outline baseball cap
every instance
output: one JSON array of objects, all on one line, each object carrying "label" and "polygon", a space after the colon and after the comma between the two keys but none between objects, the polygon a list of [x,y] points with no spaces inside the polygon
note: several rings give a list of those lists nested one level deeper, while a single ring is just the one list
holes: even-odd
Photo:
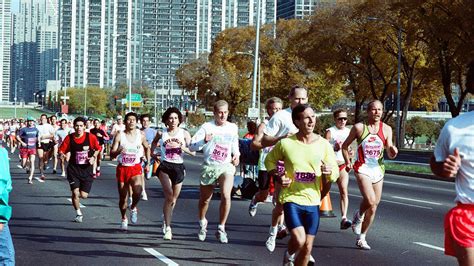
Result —
[{"label": "baseball cap", "polygon": [[32,116],[28,116],[27,119],[27,121],[35,121],[35,120]]},{"label": "baseball cap", "polygon": [[117,120],[122,119],[122,116],[120,115],[119,114],[116,118]]}]

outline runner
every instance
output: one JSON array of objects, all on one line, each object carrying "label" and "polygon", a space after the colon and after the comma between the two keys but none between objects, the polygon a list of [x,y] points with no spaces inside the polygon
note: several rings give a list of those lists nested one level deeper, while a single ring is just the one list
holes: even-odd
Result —
[{"label": "runner", "polygon": [[[267,155],[271,150],[274,147],[272,146],[264,148],[261,144],[261,140],[263,136],[263,132],[268,122],[266,118],[259,126],[256,134],[251,145],[251,149],[260,150],[260,154],[258,166],[258,191],[255,195],[251,201],[249,205],[249,213],[252,218],[256,215],[257,211],[258,204],[265,201],[269,195],[269,191],[270,183],[273,177],[269,176],[264,163]],[[268,118],[269,119],[276,113],[281,110],[283,104],[281,99],[276,97],[272,97],[266,101],[266,110],[269,117]],[[274,250],[274,246],[270,247],[272,252]]]},{"label": "runner", "polygon": [[[342,109],[339,109],[333,112],[333,117],[336,125],[326,130],[325,138],[330,142],[336,155],[336,159],[338,163],[339,171],[339,177],[337,183],[339,189],[340,199],[341,221],[340,225],[340,229],[344,230],[349,228],[352,224],[351,220],[347,219],[347,212],[349,203],[348,192],[349,175],[344,162],[344,156],[343,158],[341,147],[345,140],[349,136],[350,129],[346,127],[347,120],[348,116],[346,111]],[[352,149],[349,150],[351,156],[352,158]]]},{"label": "runner", "polygon": [[[293,123],[291,115],[293,108],[300,104],[305,104],[308,102],[307,89],[300,86],[295,86],[291,88],[289,95],[290,107],[275,113],[269,121],[264,130],[264,135],[262,138],[261,143],[263,147],[268,147],[273,146],[280,140],[297,132],[298,130]],[[285,237],[288,233],[288,231],[283,223],[284,222],[283,211],[283,206],[279,203],[278,196],[280,186],[279,184],[275,187],[274,198],[276,205],[272,212],[272,220],[268,238],[266,244],[267,249],[272,252],[275,247],[277,238],[280,239]]]},{"label": "runner", "polygon": [[[455,201],[458,205],[451,209],[446,215],[444,220],[445,242],[445,254],[456,257],[458,261],[459,265],[474,265],[474,155],[474,149],[472,144],[474,143],[474,111],[470,111],[448,121],[443,128],[437,141],[437,144],[430,162],[431,168],[434,174],[446,178],[455,177],[455,182],[456,196]],[[466,79],[466,88],[469,93],[474,94],[474,62],[470,64]]]},{"label": "runner", "polygon": [[[150,115],[147,114],[141,115],[140,119],[142,126],[141,130],[145,133],[145,137],[149,145],[151,145],[155,136],[156,136],[157,130],[154,129],[150,127],[151,121]],[[143,193],[142,191],[141,199],[147,201],[148,199],[146,191],[145,182],[144,178],[142,178],[143,188]],[[146,172],[146,179],[150,179],[152,175],[153,170],[149,170],[151,171]],[[154,162],[153,156],[150,162],[150,166],[152,166]]]},{"label": "runner", "polygon": [[0,145],[0,265],[13,266],[15,265],[15,252],[9,227],[9,224],[8,224],[12,214],[12,208],[9,204],[9,194],[12,189],[12,181],[11,177],[9,164],[8,151],[4,147]]},{"label": "runner", "polygon": [[92,175],[93,165],[101,149],[96,137],[92,134],[85,132],[85,128],[86,120],[82,117],[76,117],[73,122],[75,132],[68,135],[66,137],[59,148],[59,152],[62,160],[66,160],[66,154],[70,151],[70,159],[67,168],[67,177],[72,193],[71,198],[72,204],[76,212],[75,222],[81,223],[83,220],[83,215],[80,206],[80,198],[86,199],[91,189],[93,181]]},{"label": "runner", "polygon": [[8,130],[9,131],[8,133],[10,140],[9,144],[10,148],[10,152],[12,155],[15,151],[17,146],[17,137],[16,139],[17,132],[18,128],[19,130],[19,125],[17,120],[15,119],[13,119],[11,124]]},{"label": "runner", "polygon": [[154,158],[162,155],[160,165],[154,175],[158,177],[162,186],[165,199],[163,206],[163,218],[164,216],[163,226],[164,240],[172,240],[172,231],[170,226],[173,211],[180,193],[185,176],[185,167],[183,163],[183,151],[194,156],[195,153],[189,151],[188,147],[190,143],[191,139],[189,132],[179,127],[183,120],[183,116],[179,110],[174,107],[169,107],[162,116],[162,121],[167,127],[162,132],[158,132],[152,142],[152,146],[151,150],[154,151],[159,142],[160,154],[154,154]]},{"label": "runner", "polygon": [[22,160],[21,165],[26,171],[27,174],[29,174],[28,179],[28,184],[33,184],[33,178],[35,167],[35,163],[36,149],[38,141],[39,132],[35,125],[35,119],[32,117],[27,117],[27,127],[20,129],[17,139],[20,145],[20,156]]},{"label": "runner", "polygon": [[204,241],[206,237],[208,221],[206,215],[213,193],[214,188],[218,182],[220,188],[221,196],[219,224],[216,233],[217,239],[222,243],[228,243],[228,238],[225,230],[225,226],[231,207],[231,194],[236,167],[239,163],[238,128],[236,124],[227,121],[228,115],[228,103],[223,100],[219,100],[214,105],[214,120],[203,124],[193,137],[190,146],[190,151],[197,151],[202,149],[204,153],[204,161],[203,168],[200,179],[199,220],[200,229],[198,235],[199,241]]},{"label": "runner", "polygon": [[[131,112],[126,114],[125,119],[125,130],[118,132],[114,139],[111,151],[111,159],[117,157],[118,164],[116,172],[116,176],[118,185],[119,199],[119,206],[121,214],[121,230],[128,230],[128,220],[126,216],[127,206],[127,196],[132,198],[132,202],[130,206],[130,219],[132,224],[136,224],[138,220],[138,212],[137,205],[141,197],[141,194],[143,189],[141,179],[142,173],[141,158],[145,155],[145,172],[149,171],[150,149],[143,132],[140,131],[135,127],[139,116],[135,113]],[[130,196],[129,187],[131,187],[133,192]]]},{"label": "runner", "polygon": [[[317,134],[313,133],[316,121],[316,117],[312,108],[307,105],[298,105],[292,109],[292,120],[299,131],[294,135],[279,141],[266,158],[265,164],[270,174],[276,176],[282,186],[279,196],[279,202],[283,205],[285,216],[285,221],[290,231],[291,238],[288,242],[288,248],[284,256],[283,265],[305,265],[309,263],[314,239],[319,227],[319,209],[320,201],[329,191],[332,182],[336,181],[338,177],[338,170],[334,152],[328,141]],[[278,173],[277,166],[279,159],[284,161],[285,171],[282,175]]]},{"label": "runner", "polygon": [[94,126],[90,131],[91,134],[95,135],[98,140],[100,147],[101,145],[101,150],[97,159],[94,163],[93,176],[94,179],[100,176],[101,175],[100,168],[100,164],[102,160],[104,147],[105,145],[105,136],[107,136],[107,133],[105,132],[100,128],[101,124],[99,120],[94,118],[93,122],[93,126]]},{"label": "runner", "polygon": [[45,176],[44,172],[48,163],[50,155],[53,150],[54,142],[53,143],[54,137],[54,129],[51,125],[47,123],[47,115],[43,113],[40,117],[40,124],[35,127],[39,130],[39,144],[37,149],[39,160],[39,168],[42,180],[45,180]]},{"label": "runner", "polygon": [[[57,142],[60,147],[62,143],[66,137],[68,135],[74,131],[73,129],[68,127],[68,123],[66,119],[61,119],[60,122],[60,127],[55,133],[55,142]],[[64,159],[59,156],[58,157],[61,167],[61,176],[64,177],[66,176],[65,165],[65,163],[70,160],[69,159],[70,153],[67,153]]]},{"label": "runner", "polygon": [[[53,174],[56,174],[57,172],[58,156],[58,147],[59,147],[58,143],[54,137],[54,145],[52,154],[53,158]],[[50,123],[51,125],[54,129],[54,136],[56,136],[56,132],[60,127],[57,123],[57,119],[56,115],[52,115],[51,117],[50,115]]]},{"label": "runner", "polygon": [[[367,110],[368,120],[367,124],[359,123],[355,124],[352,128],[349,135],[342,146],[342,150],[346,166],[346,170],[353,168],[357,182],[363,198],[359,210],[356,210],[352,221],[352,229],[357,236],[356,245],[359,249],[369,250],[371,249],[366,240],[366,235],[375,217],[376,210],[381,198],[385,168],[383,162],[383,156],[384,148],[387,149],[387,156],[392,159],[396,157],[398,153],[398,149],[392,144],[392,131],[391,127],[381,121],[383,110],[383,106],[381,102],[377,100],[372,100],[368,105]],[[356,162],[352,165],[349,153],[349,145],[357,138],[358,149]]]}]

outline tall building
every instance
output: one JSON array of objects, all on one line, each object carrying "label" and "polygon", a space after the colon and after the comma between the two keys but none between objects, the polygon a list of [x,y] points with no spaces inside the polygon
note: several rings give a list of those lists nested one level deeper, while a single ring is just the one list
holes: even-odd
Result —
[{"label": "tall building", "polygon": [[11,35],[11,25],[12,21],[11,12],[11,0],[0,0],[0,102],[5,102],[9,101],[10,87],[10,59]]},{"label": "tall building", "polygon": [[301,19],[306,17],[312,15],[317,8],[328,7],[335,6],[338,0],[277,0],[277,19]]},{"label": "tall building", "polygon": [[[228,28],[251,25],[256,21],[257,0],[112,0],[62,0],[60,8],[61,17],[60,30],[60,60],[62,61],[61,76],[65,85],[82,87],[92,85],[103,87],[115,87],[120,84],[129,83],[140,86],[144,83],[159,88],[158,102],[165,106],[170,102],[187,101],[187,97],[178,89],[175,76],[176,69],[188,59],[195,58],[202,53],[210,51],[212,41],[218,33]],[[262,23],[273,23],[276,17],[275,0],[262,0]]]},{"label": "tall building", "polygon": [[14,26],[13,35],[13,45],[11,50],[12,60],[12,66],[11,77],[12,87],[18,80],[18,101],[32,102],[36,100],[34,95],[41,91],[44,96],[45,94],[47,80],[53,80],[57,78],[57,62],[54,61],[58,58],[58,0],[20,0],[19,12],[14,15],[13,22]]}]

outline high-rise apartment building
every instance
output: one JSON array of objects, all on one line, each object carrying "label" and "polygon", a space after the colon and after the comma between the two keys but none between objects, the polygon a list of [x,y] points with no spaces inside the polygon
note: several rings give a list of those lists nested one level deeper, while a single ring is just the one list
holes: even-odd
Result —
[{"label": "high-rise apartment building", "polygon": [[309,16],[314,13],[315,9],[325,7],[330,7],[336,5],[337,0],[277,0],[277,18],[280,19],[294,19],[292,18],[301,19]]},{"label": "high-rise apartment building", "polygon": [[0,102],[4,102],[9,101],[10,87],[10,59],[11,35],[11,25],[12,21],[11,12],[11,0],[0,0]]},{"label": "high-rise apartment building", "polygon": [[[61,73],[66,86],[82,86],[93,85],[104,87],[113,87],[125,83],[141,84],[147,81],[149,86],[156,85],[159,90],[158,102],[186,100],[176,85],[175,70],[188,59],[195,58],[200,54],[210,51],[212,41],[218,33],[228,28],[242,26],[253,25],[256,20],[257,0],[126,0],[62,0],[60,8],[61,17],[60,32],[61,53],[60,58],[62,62]],[[273,23],[276,18],[275,0],[262,0],[262,23]]]},{"label": "high-rise apartment building", "polygon": [[[45,94],[47,80],[53,80],[57,78],[57,62],[54,60],[58,58],[58,0],[20,0],[19,12],[14,14],[13,25],[13,45],[11,50],[12,60],[11,82],[14,87],[17,80],[21,80],[18,84],[18,101],[22,101],[29,102],[34,101],[34,93],[41,91]],[[11,98],[14,96],[10,92]]]}]

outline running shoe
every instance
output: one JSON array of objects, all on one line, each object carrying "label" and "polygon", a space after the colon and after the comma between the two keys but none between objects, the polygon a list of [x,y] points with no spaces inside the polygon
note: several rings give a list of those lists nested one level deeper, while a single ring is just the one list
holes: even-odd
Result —
[{"label": "running shoe", "polygon": [[98,177],[96,176],[98,175],[94,174],[92,176],[93,179],[96,179]]},{"label": "running shoe", "polygon": [[273,195],[268,195],[265,201],[267,203],[272,203],[273,201]]},{"label": "running shoe", "polygon": [[207,221],[206,224],[204,226],[200,226],[200,229],[198,235],[198,239],[201,241],[205,241],[207,233]]},{"label": "running shoe", "polygon": [[315,264],[315,260],[313,256],[311,254],[308,262],[308,266],[316,265]]},{"label": "running shoe", "polygon": [[81,223],[83,222],[83,215],[76,215],[75,220],[74,218],[74,222]]},{"label": "running shoe", "polygon": [[125,231],[129,230],[128,229],[128,220],[126,219],[122,219],[121,223],[120,230]]},{"label": "running shoe", "polygon": [[57,174],[57,173],[56,169],[53,169],[53,174]]},{"label": "running shoe", "polygon": [[250,216],[253,217],[256,215],[257,211],[257,209],[258,203],[254,203],[255,201],[255,196],[251,201],[249,205],[248,210]]},{"label": "running shoe", "polygon": [[32,178],[28,178],[28,184],[33,184],[33,182]]},{"label": "running shoe", "polygon": [[366,240],[362,240],[360,239],[356,241],[356,245],[359,249],[366,250],[370,250],[371,248],[368,244]]},{"label": "running shoe", "polygon": [[138,211],[136,207],[132,210],[131,209],[130,215],[130,219],[132,224],[136,224],[138,220]]},{"label": "running shoe", "polygon": [[30,172],[30,168],[26,166],[25,168],[24,168],[27,174],[31,173]]},{"label": "running shoe", "polygon": [[44,174],[41,174],[40,179],[44,181],[45,179],[46,178]]},{"label": "running shoe", "polygon": [[344,218],[343,220],[342,218],[340,225],[340,229],[343,230],[347,229],[352,226],[352,221],[347,219],[348,218]]},{"label": "running shoe", "polygon": [[284,255],[283,262],[283,266],[293,266],[294,264],[295,254],[293,254],[290,256],[288,256],[288,252],[286,251]]},{"label": "running shoe", "polygon": [[98,177],[102,174],[101,173],[98,169],[96,172],[96,177]]},{"label": "running shoe", "polygon": [[356,210],[354,214],[353,220],[352,223],[352,229],[354,233],[358,235],[362,233],[361,232],[362,224],[364,220],[364,215],[360,216],[359,211],[360,210]]},{"label": "running shoe", "polygon": [[276,235],[276,239],[282,239],[286,237],[289,233],[287,227],[283,224],[278,226],[278,233]]},{"label": "running shoe", "polygon": [[276,242],[276,236],[271,234],[270,235],[267,240],[265,244],[268,251],[273,252],[275,250]]},{"label": "running shoe", "polygon": [[216,237],[220,243],[228,243],[227,233],[224,230],[218,229],[215,234]]},{"label": "running shoe", "polygon": [[172,240],[172,232],[171,227],[167,227],[165,230],[165,233],[163,237],[164,240]]},{"label": "running shoe", "polygon": [[145,201],[148,201],[147,192],[146,194],[145,190],[143,190],[141,195],[141,199]]},{"label": "running shoe", "polygon": [[63,173],[62,171],[61,176],[61,177],[65,177],[66,176],[64,171]]}]

